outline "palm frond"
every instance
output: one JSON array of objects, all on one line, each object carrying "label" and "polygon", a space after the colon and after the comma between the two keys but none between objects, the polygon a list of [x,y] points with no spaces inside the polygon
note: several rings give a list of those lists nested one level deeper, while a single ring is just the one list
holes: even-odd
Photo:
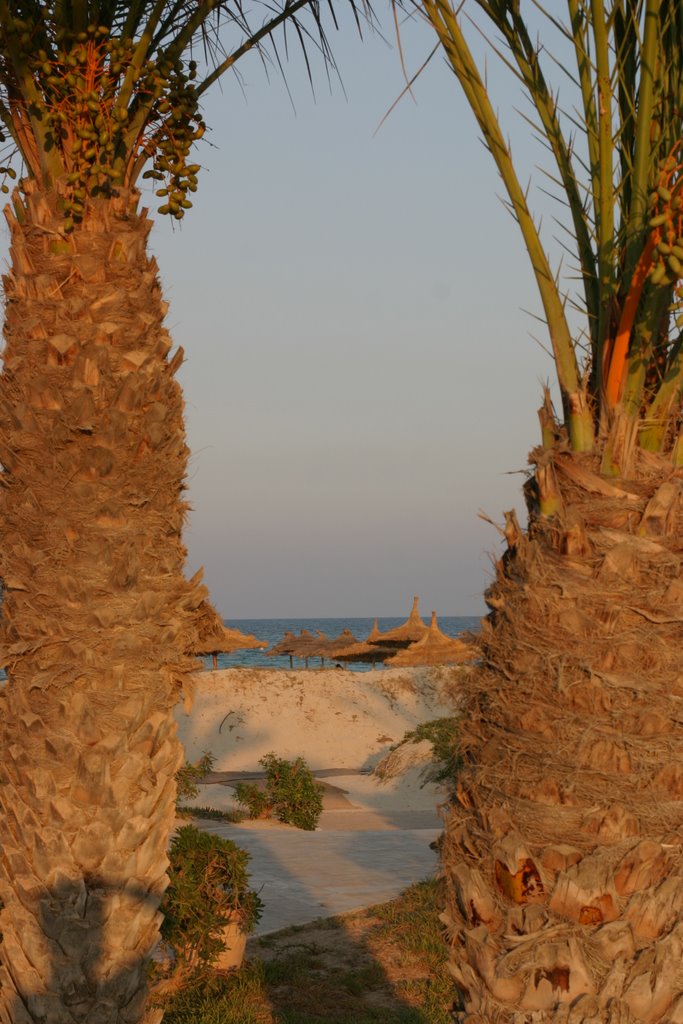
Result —
[{"label": "palm frond", "polygon": [[[46,189],[58,186],[64,194],[65,232],[73,230],[82,221],[83,205],[89,197],[110,195],[119,186],[134,186],[141,175],[158,183],[157,193],[163,200],[158,210],[180,219],[192,205],[189,194],[196,190],[199,165],[191,162],[191,151],[206,129],[198,106],[204,93],[253,50],[267,69],[269,59],[284,73],[284,63],[275,35],[280,32],[285,60],[288,54],[288,26],[312,83],[318,62],[329,80],[337,71],[322,12],[327,12],[334,27],[338,23],[331,1],[323,8],[317,0],[256,0],[248,12],[241,0],[135,0],[128,4],[113,0],[50,0],[0,0],[0,117],[27,173]],[[368,0],[348,0],[356,26],[375,24]]]},{"label": "palm frond", "polygon": [[[679,338],[671,332],[672,311],[683,307],[683,6],[673,0],[566,0],[566,24],[554,5],[531,0],[524,10],[519,0],[475,0],[466,15],[497,61],[520,83],[532,109],[521,118],[554,161],[553,169],[539,169],[551,187],[540,185],[540,190],[569,209],[567,236],[555,241],[566,254],[577,258],[577,291],[570,304],[585,316],[584,336],[591,339],[585,400],[595,437],[605,438],[624,419],[643,419],[642,442],[644,446],[665,445],[679,435],[679,420],[683,420],[683,381]],[[412,0],[415,6],[432,26],[472,108],[506,186],[509,206],[521,226],[543,304],[573,447],[583,444],[583,433],[572,433],[566,390],[567,373],[562,344],[558,350],[555,320],[548,314],[547,291],[557,287],[549,270],[538,274],[537,256],[541,227],[531,219],[527,195],[519,189],[509,149],[504,146],[501,126],[489,127],[493,105],[465,43],[456,13],[447,0]],[[562,55],[550,53],[544,28],[542,42],[532,42],[530,10],[544,19],[557,38]],[[605,443],[604,472],[618,471],[617,444]],[[547,68],[560,73],[567,103],[547,77]],[[683,461],[683,441],[677,448],[679,462]],[[573,54],[573,68],[566,59],[567,49]],[[574,339],[576,353],[584,343]]]}]

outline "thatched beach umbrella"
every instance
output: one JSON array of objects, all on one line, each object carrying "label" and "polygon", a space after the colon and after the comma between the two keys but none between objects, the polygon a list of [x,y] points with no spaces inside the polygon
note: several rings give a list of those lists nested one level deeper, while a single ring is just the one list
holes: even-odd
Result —
[{"label": "thatched beach umbrella", "polygon": [[242,633],[237,629],[226,627],[215,609],[208,600],[204,600],[198,608],[199,624],[197,640],[190,653],[197,655],[212,655],[213,671],[217,668],[217,653],[231,653],[236,650],[243,649],[262,649],[268,647],[268,642],[259,640],[255,636]]},{"label": "thatched beach umbrella", "polygon": [[314,638],[310,631],[302,628],[296,637],[292,646],[292,652],[295,657],[302,658],[306,656],[306,652],[314,640]]},{"label": "thatched beach umbrella", "polygon": [[336,637],[329,640],[329,646],[328,653],[342,647],[357,643],[358,642],[357,638],[350,629],[346,628]]},{"label": "thatched beach umbrella", "polygon": [[266,652],[267,656],[289,655],[290,667],[293,668],[293,653],[297,642],[297,638],[294,633],[290,631],[286,631],[281,641],[272,647]]},{"label": "thatched beach umbrella", "polygon": [[297,646],[295,656],[304,658],[308,669],[308,657],[320,657],[321,665],[325,665],[325,658],[337,658],[337,651],[350,646],[358,642],[350,630],[343,630],[338,636],[331,639],[317,629],[317,636],[313,637]]},{"label": "thatched beach umbrella", "polygon": [[384,633],[379,633],[376,619],[373,632],[376,632],[376,638],[368,637],[368,642],[396,649],[405,647],[420,640],[427,632],[428,628],[420,617],[418,609],[418,596],[414,596],[410,617],[401,625]]},{"label": "thatched beach umbrella", "polygon": [[377,619],[375,619],[372,630],[366,640],[359,642],[348,629],[344,630],[336,640],[331,643],[329,656],[336,661],[359,662],[368,662],[372,664],[382,662],[394,652],[395,648],[381,646]]},{"label": "thatched beach umbrella", "polygon": [[379,630],[378,623],[378,619],[379,618],[375,617],[371,631],[366,640],[367,643],[376,643],[381,642],[383,635]]},{"label": "thatched beach umbrella", "polygon": [[[290,668],[293,667],[292,657],[302,658],[308,667],[308,658],[317,654],[315,647],[318,638],[314,637],[309,631],[302,628],[298,636],[290,632],[286,632],[282,641],[268,652],[269,655],[285,654],[289,655],[290,661]],[[319,637],[323,637],[325,644],[329,642],[324,635],[319,633]]]},{"label": "thatched beach umbrella", "polygon": [[304,659],[308,668],[308,658],[319,657],[323,665],[325,658],[334,659],[338,650],[357,643],[357,639],[347,627],[335,638],[328,638],[324,632],[317,630],[317,635],[313,637],[303,629],[300,637],[295,639],[293,655]]},{"label": "thatched beach umbrella", "polygon": [[338,649],[347,647],[358,642],[352,631],[346,628],[335,638],[328,638],[324,632],[317,630],[315,637],[306,636],[301,642],[297,641],[293,656],[302,657],[306,660],[306,665],[308,668],[308,657],[319,657],[323,666],[325,658],[334,658]]},{"label": "thatched beach umbrella", "polygon": [[309,657],[320,657],[322,661],[329,651],[330,640],[325,634],[318,629],[315,637],[311,635],[309,631],[301,629],[300,635],[296,640],[295,647],[293,653],[295,657],[303,658],[307,669]]},{"label": "thatched beach umbrella", "polygon": [[308,658],[328,656],[328,647],[331,642],[323,632],[317,631],[315,638],[307,629],[302,629],[297,637],[292,631],[286,631],[282,640],[267,652],[268,656],[288,655],[290,660],[290,668],[293,668],[293,657],[303,658],[308,668]]},{"label": "thatched beach umbrella", "polygon": [[224,653],[230,653],[236,650],[245,649],[264,649],[268,647],[268,641],[258,639],[253,634],[246,634],[235,628],[225,626],[223,634],[223,646],[218,649]]},{"label": "thatched beach umbrella", "polygon": [[458,639],[447,636],[439,629],[435,612],[433,611],[430,626],[422,638],[405,649],[400,650],[387,660],[387,664],[392,667],[411,666],[431,666],[453,664],[474,660],[477,656],[477,651],[473,646]]},{"label": "thatched beach umbrella", "polygon": [[336,661],[355,662],[367,662],[373,664],[385,662],[384,661],[397,651],[395,647],[383,647],[377,644],[371,644],[366,641],[362,641],[344,648],[338,649],[330,653],[330,657]]}]

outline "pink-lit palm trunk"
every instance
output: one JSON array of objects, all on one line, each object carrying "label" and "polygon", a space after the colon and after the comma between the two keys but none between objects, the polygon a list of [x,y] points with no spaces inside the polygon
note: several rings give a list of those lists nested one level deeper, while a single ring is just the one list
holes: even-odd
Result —
[{"label": "pink-lit palm trunk", "polygon": [[175,775],[181,756],[171,711],[193,665],[184,652],[190,649],[196,608],[207,591],[182,577],[185,554],[180,535],[185,511],[182,494],[186,463],[181,394],[173,375],[180,358],[171,359],[156,265],[145,253],[150,224],[132,192],[92,202],[82,225],[70,237],[63,234],[58,194],[31,187],[15,196],[11,227],[11,269],[5,279],[6,312],[4,366],[0,384],[0,520],[3,524],[0,570],[5,585],[1,642],[9,676],[0,706],[0,896],[5,906],[0,919],[0,1021],[6,1022],[153,1022],[161,1012],[147,1008],[146,963],[158,937],[158,903],[166,883],[166,846],[174,815]]}]

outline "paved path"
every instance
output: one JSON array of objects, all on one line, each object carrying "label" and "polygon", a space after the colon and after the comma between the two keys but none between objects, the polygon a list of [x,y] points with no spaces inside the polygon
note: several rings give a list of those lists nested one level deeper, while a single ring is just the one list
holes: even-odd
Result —
[{"label": "paved path", "polygon": [[237,825],[208,821],[198,822],[203,830],[229,838],[251,855],[249,867],[252,886],[258,890],[264,903],[264,914],[256,930],[257,935],[370,906],[396,897],[409,885],[425,878],[437,870],[437,855],[430,846],[441,832],[433,812],[397,812],[392,816],[362,811],[331,811],[323,813],[320,830],[307,832],[272,822],[245,822]]},{"label": "paved path", "polygon": [[[268,774],[264,771],[211,771],[201,778],[201,784],[230,784],[236,781],[265,780]],[[370,775],[370,769],[338,768],[312,770],[311,774],[317,779],[348,776]]]}]

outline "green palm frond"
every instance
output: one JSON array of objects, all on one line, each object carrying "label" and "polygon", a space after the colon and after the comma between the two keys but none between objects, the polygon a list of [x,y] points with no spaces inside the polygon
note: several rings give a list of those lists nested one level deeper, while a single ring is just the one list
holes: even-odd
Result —
[{"label": "green palm frond", "polygon": [[[247,10],[240,0],[140,0],[136,2],[65,0],[47,2],[0,0],[0,120],[4,128],[0,141],[7,144],[0,160],[6,173],[17,154],[22,160],[25,174],[46,188],[58,185],[64,191],[65,231],[73,230],[80,220],[88,197],[110,195],[118,186],[133,187],[142,174],[157,182],[161,211],[180,219],[192,205],[190,195],[196,188],[199,165],[190,162],[192,149],[205,131],[200,105],[202,95],[252,49],[268,60],[266,46],[270,41],[276,65],[283,65],[273,34],[284,32],[285,56],[288,51],[287,30],[301,49],[311,82],[314,74],[308,52],[313,47],[329,73],[336,67],[323,22],[321,0],[259,0]],[[347,0],[358,28],[373,23],[373,14],[367,0]],[[334,25],[335,12],[330,0],[326,7]]]},{"label": "green palm frond", "polygon": [[[586,450],[592,440],[606,442],[605,472],[623,471],[608,435],[623,417],[637,424],[641,446],[667,449],[674,446],[682,417],[683,365],[676,315],[683,304],[683,8],[676,0],[567,0],[563,17],[556,6],[513,0],[475,0],[455,6],[446,0],[413,0],[414,6],[435,31],[495,159],[522,232],[543,302],[572,448]],[[532,127],[554,159],[550,180],[559,185],[569,216],[568,228],[579,273],[581,297],[562,294],[558,280],[539,256],[542,246],[520,189],[509,151],[499,143],[504,133],[460,25],[466,16],[485,35],[498,59],[513,69],[534,110]],[[567,367],[577,367],[583,343],[558,330],[556,311],[568,302],[584,310],[585,324],[580,336],[591,338],[588,364],[580,375]],[[546,29],[542,42],[532,42],[531,23],[540,16],[554,34],[561,57],[550,54]],[[562,89],[553,88],[549,72],[563,71]],[[567,67],[566,52],[573,54],[574,68]],[[584,414],[577,426],[576,402]]]}]

